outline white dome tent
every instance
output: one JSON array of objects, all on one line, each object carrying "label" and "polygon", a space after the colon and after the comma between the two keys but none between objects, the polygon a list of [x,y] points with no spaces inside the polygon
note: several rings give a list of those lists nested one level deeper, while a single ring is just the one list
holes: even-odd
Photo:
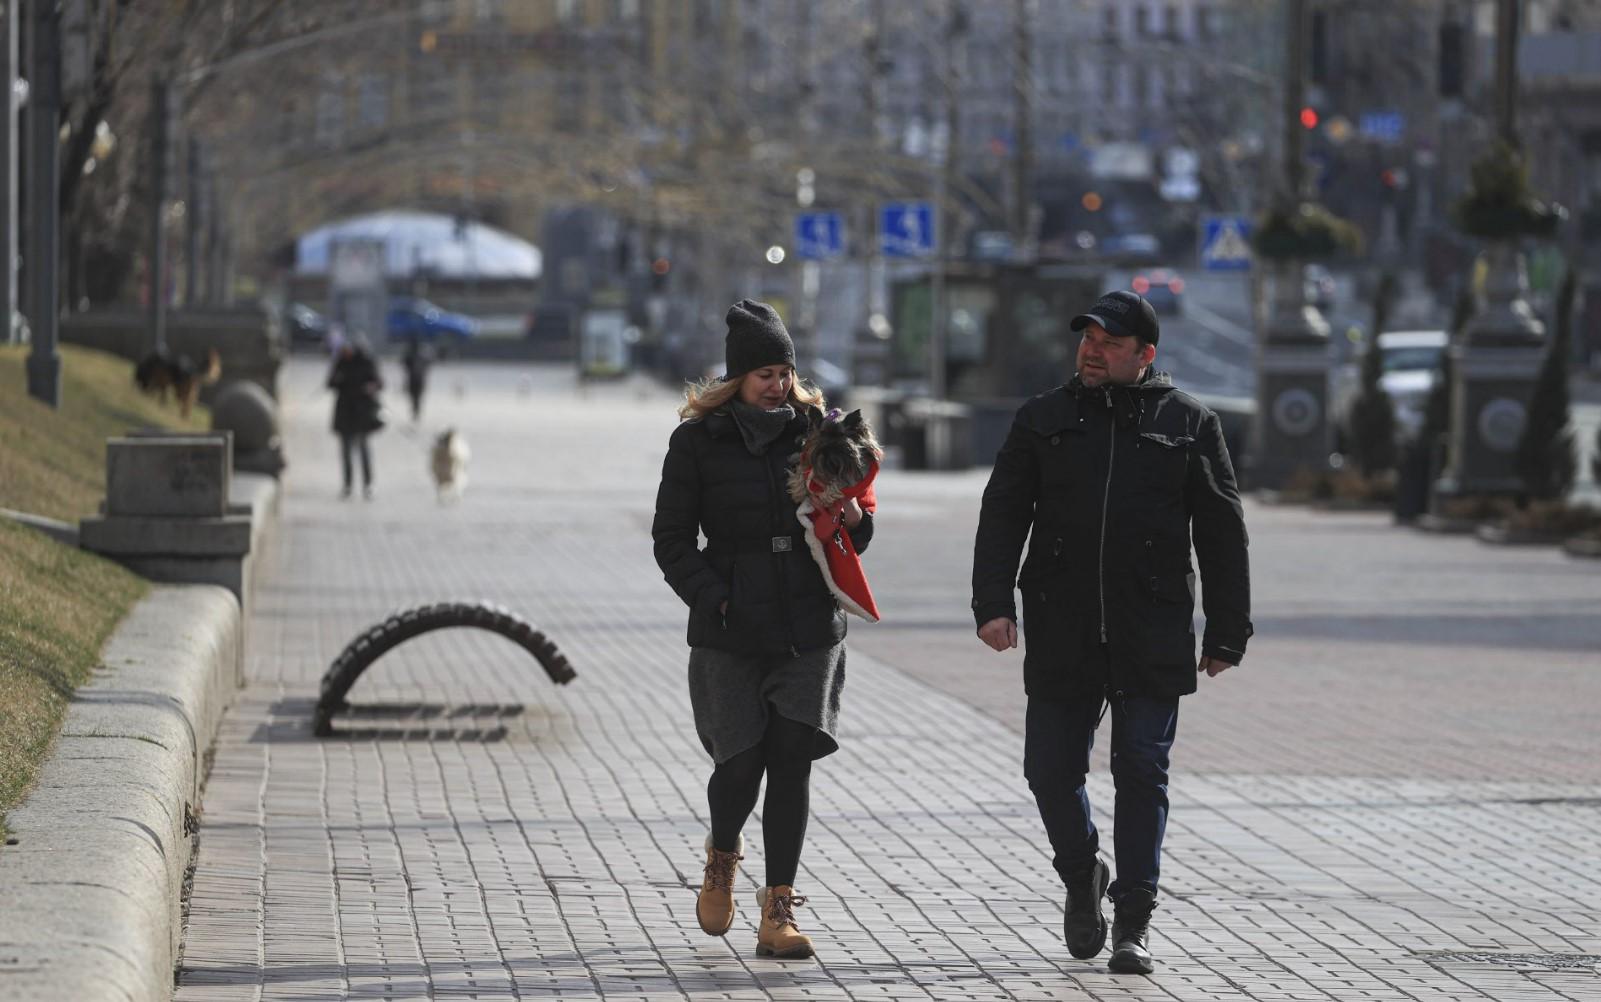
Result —
[{"label": "white dome tent", "polygon": [[405,279],[420,271],[438,280],[536,281],[542,273],[542,256],[538,247],[514,235],[479,222],[466,221],[459,230],[454,216],[413,210],[390,210],[339,220],[312,231],[297,240],[295,273],[307,276],[328,274],[330,245],[338,240],[354,238],[382,240],[386,247],[384,270],[387,279]]}]

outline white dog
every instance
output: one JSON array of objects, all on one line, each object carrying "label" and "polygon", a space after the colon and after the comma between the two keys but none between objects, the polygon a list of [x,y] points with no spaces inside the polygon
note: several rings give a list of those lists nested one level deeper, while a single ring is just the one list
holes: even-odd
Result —
[{"label": "white dog", "polygon": [[466,467],[470,457],[470,450],[464,436],[453,427],[439,434],[436,438],[431,451],[431,471],[436,484],[438,498],[441,503],[460,499],[467,485]]}]

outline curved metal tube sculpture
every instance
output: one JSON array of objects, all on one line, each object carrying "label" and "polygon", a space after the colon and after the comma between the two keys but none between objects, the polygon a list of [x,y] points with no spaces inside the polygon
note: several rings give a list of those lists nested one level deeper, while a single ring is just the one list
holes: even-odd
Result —
[{"label": "curved metal tube sculpture", "polygon": [[541,631],[507,609],[485,603],[452,602],[426,605],[396,613],[360,634],[335,659],[322,679],[320,697],[314,712],[313,731],[319,738],[332,735],[331,716],[350,708],[345,697],[358,678],[377,658],[405,641],[434,630],[457,627],[475,627],[499,634],[520,645],[535,657],[556,684],[566,684],[577,676],[567,659]]}]

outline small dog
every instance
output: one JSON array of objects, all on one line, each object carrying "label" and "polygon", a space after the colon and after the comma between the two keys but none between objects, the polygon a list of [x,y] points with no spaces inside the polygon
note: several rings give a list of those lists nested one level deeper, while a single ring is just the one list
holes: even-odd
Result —
[{"label": "small dog", "polygon": [[809,427],[798,460],[787,481],[788,492],[797,505],[797,518],[805,529],[804,538],[840,608],[876,623],[880,615],[848,531],[842,529],[844,508],[848,499],[856,499],[865,514],[874,514],[877,506],[873,486],[883,452],[859,410],[842,417],[837,408],[824,415],[814,409],[809,413]]},{"label": "small dog", "polygon": [[798,462],[788,477],[788,489],[792,500],[799,504],[811,497],[825,507],[836,505],[842,498],[845,489],[861,482],[882,458],[883,451],[859,409],[843,416],[837,408],[824,415],[813,409],[809,416],[809,427]]},{"label": "small dog", "polygon": [[215,348],[208,349],[205,368],[200,369],[188,355],[175,355],[166,350],[153,351],[144,357],[135,368],[134,381],[141,391],[156,395],[161,403],[165,403],[168,391],[172,392],[178,403],[181,416],[187,418],[197,400],[200,386],[215,384],[221,376],[220,355]]},{"label": "small dog", "polygon": [[470,457],[470,450],[463,434],[451,427],[437,436],[431,450],[430,468],[435,481],[438,500],[442,503],[460,500],[467,485],[466,467]]}]

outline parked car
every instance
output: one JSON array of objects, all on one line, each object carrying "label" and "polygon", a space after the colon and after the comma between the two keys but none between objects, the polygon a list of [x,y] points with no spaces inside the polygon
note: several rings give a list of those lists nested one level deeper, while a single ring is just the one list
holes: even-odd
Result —
[{"label": "parked car", "polygon": [[1146,299],[1157,313],[1178,314],[1182,312],[1182,296],[1185,286],[1184,280],[1175,272],[1165,268],[1155,268],[1135,274],[1130,283],[1132,290]]},{"label": "parked car", "polygon": [[320,347],[325,343],[329,329],[328,320],[323,314],[305,304],[296,302],[289,305],[284,314],[284,319],[291,348],[299,346]]},{"label": "parked car", "polygon": [[1160,241],[1156,235],[1144,232],[1132,232],[1128,233],[1117,233],[1103,238],[1100,242],[1101,253],[1109,257],[1136,260],[1150,258],[1161,253]]},{"label": "parked car", "polygon": [[478,332],[478,323],[474,318],[445,310],[424,299],[413,297],[394,297],[390,302],[387,323],[388,337],[392,340],[406,340],[416,338],[432,342],[448,335],[458,342],[474,337]]},{"label": "parked car", "polygon": [[[1381,354],[1380,386],[1391,399],[1395,411],[1397,437],[1403,441],[1415,438],[1421,430],[1427,398],[1440,375],[1442,362],[1449,343],[1448,334],[1444,330],[1389,331],[1378,335],[1377,349]],[[1334,424],[1337,451],[1344,452],[1352,434],[1350,425],[1352,408],[1361,391],[1361,362],[1359,358],[1336,369],[1332,380],[1330,414]]]}]

